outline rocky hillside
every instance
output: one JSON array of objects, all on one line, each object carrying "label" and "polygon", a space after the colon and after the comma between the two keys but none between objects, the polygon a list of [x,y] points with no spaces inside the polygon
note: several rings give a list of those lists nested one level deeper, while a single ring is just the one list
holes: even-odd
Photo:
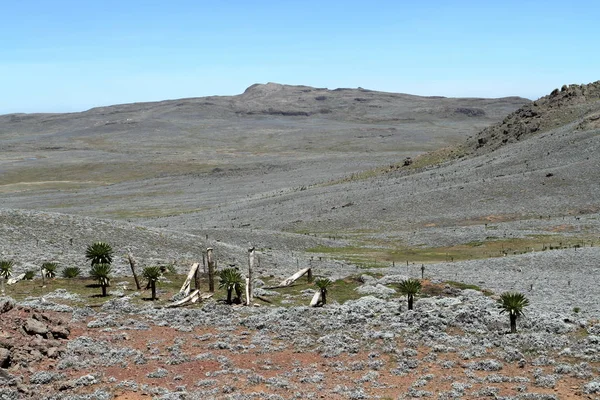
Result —
[{"label": "rocky hillside", "polygon": [[501,122],[488,127],[472,138],[467,141],[467,148],[479,154],[492,151],[504,145],[527,139],[531,136],[564,126],[572,125],[573,131],[584,131],[600,128],[600,81],[584,85],[564,85],[560,90],[555,89],[552,93],[522,107],[509,115]]}]

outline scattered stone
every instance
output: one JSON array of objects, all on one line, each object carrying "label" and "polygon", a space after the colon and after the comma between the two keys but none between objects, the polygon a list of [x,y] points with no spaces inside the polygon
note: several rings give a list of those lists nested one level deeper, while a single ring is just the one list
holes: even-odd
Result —
[{"label": "scattered stone", "polygon": [[31,318],[30,318],[28,319],[27,319],[23,327],[26,332],[31,335],[46,335],[48,332],[48,328],[46,324],[35,319]]}]

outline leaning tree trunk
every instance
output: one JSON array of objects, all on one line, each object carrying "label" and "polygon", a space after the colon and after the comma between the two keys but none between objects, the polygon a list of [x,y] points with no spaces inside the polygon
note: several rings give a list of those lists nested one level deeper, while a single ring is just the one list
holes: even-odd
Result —
[{"label": "leaning tree trunk", "polygon": [[208,268],[209,288],[209,292],[214,293],[215,290],[214,285],[214,274],[215,272],[213,256],[213,249],[211,248],[207,248],[207,260]]},{"label": "leaning tree trunk", "polygon": [[229,287],[227,289],[227,304],[232,304],[232,296],[233,288]]},{"label": "leaning tree trunk", "polygon": [[200,288],[200,269],[201,268],[197,267],[195,272],[194,279],[194,283],[195,289],[199,290]]},{"label": "leaning tree trunk", "polygon": [[156,300],[156,281],[152,280],[151,283],[152,301]]},{"label": "leaning tree trunk", "polygon": [[105,297],[107,296],[107,286],[105,284],[101,284],[102,292],[102,296]]},{"label": "leaning tree trunk", "polygon": [[137,275],[135,271],[136,262],[131,253],[128,254],[128,259],[130,266],[134,279],[137,289],[137,290],[141,290],[141,286],[138,279]]},{"label": "leaning tree trunk", "polygon": [[413,299],[414,301],[413,295],[409,294],[408,295],[408,310],[413,310]]},{"label": "leaning tree trunk", "polygon": [[515,333],[517,332],[516,328],[516,324],[517,316],[518,315],[510,313],[512,314],[509,314],[510,319],[510,323],[511,333]]},{"label": "leaning tree trunk", "polygon": [[310,304],[311,307],[318,307],[321,303],[321,299],[322,293],[320,290],[315,292],[311,301]]}]

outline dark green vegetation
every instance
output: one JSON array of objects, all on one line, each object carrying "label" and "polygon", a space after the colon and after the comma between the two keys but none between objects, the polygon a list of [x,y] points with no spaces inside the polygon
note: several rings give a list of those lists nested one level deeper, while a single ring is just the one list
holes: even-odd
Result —
[{"label": "dark green vegetation", "polygon": [[65,278],[75,278],[81,275],[81,269],[77,267],[65,267],[62,271],[62,277]]},{"label": "dark green vegetation", "polygon": [[499,308],[501,309],[500,313],[507,313],[509,316],[511,333],[516,333],[516,322],[518,317],[524,315],[523,309],[529,305],[529,301],[523,294],[515,292],[505,292],[501,294],[499,301]]},{"label": "dark green vegetation", "polygon": [[48,262],[42,264],[42,270],[45,271],[45,277],[52,279],[56,277],[56,272],[58,267],[56,263]]},{"label": "dark green vegetation", "polygon": [[108,243],[100,242],[96,242],[87,247],[85,256],[90,262],[92,266],[96,264],[112,264],[113,248]]},{"label": "dark green vegetation", "polygon": [[422,289],[422,285],[420,281],[416,279],[408,279],[404,280],[398,284],[398,289],[400,293],[407,296],[408,310],[413,310],[413,306],[414,298]]},{"label": "dark green vegetation", "polygon": [[[227,290],[227,304],[234,304],[232,303],[240,304],[243,290],[245,286],[244,283],[244,279],[238,270],[231,268],[227,268],[220,271],[219,274],[220,281],[219,282],[219,288]],[[234,290],[236,295],[235,299],[231,297]]]},{"label": "dark green vegetation", "polygon": [[0,278],[5,279],[7,279],[11,277],[13,268],[14,266],[14,262],[9,260],[4,260],[0,261]]},{"label": "dark green vegetation", "polygon": [[160,267],[156,266],[149,267],[145,267],[142,273],[143,278],[147,280],[149,285],[151,289],[151,300],[156,300],[156,285],[159,279],[163,274]]},{"label": "dark green vegetation", "polygon": [[102,296],[105,297],[107,296],[107,288],[110,284],[110,280],[112,272],[112,267],[110,264],[102,263],[93,264],[90,270],[90,277],[95,280],[99,283],[102,289]]},{"label": "dark green vegetation", "polygon": [[322,305],[328,304],[327,303],[327,296],[328,290],[332,285],[333,287],[333,283],[330,279],[326,278],[320,278],[315,281],[315,285],[320,292],[321,296],[321,300],[320,301]]}]

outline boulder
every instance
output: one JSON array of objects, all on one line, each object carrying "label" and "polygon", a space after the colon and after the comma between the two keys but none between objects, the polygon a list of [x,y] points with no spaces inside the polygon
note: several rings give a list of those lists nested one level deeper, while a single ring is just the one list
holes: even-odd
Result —
[{"label": "boulder", "polygon": [[67,339],[70,333],[70,330],[65,326],[60,325],[58,326],[54,326],[50,328],[51,333],[53,334],[54,338],[61,339]]},{"label": "boulder", "polygon": [[23,327],[26,332],[31,335],[39,334],[40,335],[45,335],[48,333],[48,329],[47,325],[42,322],[36,320],[32,318],[28,318],[30,319],[27,319]]},{"label": "boulder", "polygon": [[10,364],[10,352],[7,348],[0,347],[0,368],[7,368]]},{"label": "boulder", "polygon": [[56,358],[59,354],[59,349],[56,347],[52,347],[47,350],[47,356],[50,358]]},{"label": "boulder", "polygon": [[10,311],[15,305],[15,303],[13,299],[5,296],[6,297],[0,297],[0,314]]}]

